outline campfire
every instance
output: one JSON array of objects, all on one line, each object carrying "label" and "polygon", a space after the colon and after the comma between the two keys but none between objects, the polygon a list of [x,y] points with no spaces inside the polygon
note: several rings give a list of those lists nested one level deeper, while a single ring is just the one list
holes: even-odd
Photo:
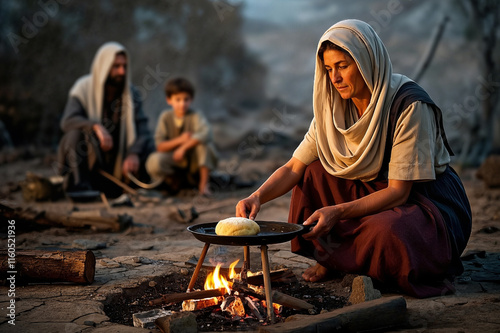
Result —
[{"label": "campfire", "polygon": [[[233,321],[239,320],[254,319],[260,322],[265,322],[267,310],[267,304],[265,300],[265,292],[261,287],[253,285],[245,284],[242,280],[240,274],[236,273],[235,267],[240,260],[237,260],[230,264],[228,276],[221,274],[221,268],[222,264],[218,264],[213,271],[209,273],[205,281],[204,286],[204,291],[214,291],[223,294],[218,296],[195,299],[189,299],[182,302],[182,310],[189,311],[200,310],[214,305],[214,315],[221,311],[230,316]],[[276,303],[272,303],[273,313],[278,317],[282,311],[283,305]],[[248,277],[255,276],[259,276],[250,272],[246,272]]]},{"label": "campfire", "polygon": [[[264,281],[263,272],[253,273],[245,268],[245,263],[240,270],[235,269],[239,259],[230,264],[228,268],[223,269],[220,263],[215,266],[212,271],[208,273],[204,283],[203,290],[191,290],[186,293],[178,293],[165,295],[148,303],[152,305],[167,305],[182,302],[182,311],[187,311],[199,313],[225,321],[236,323],[237,322],[248,324],[254,323],[262,325],[283,321],[282,316],[285,308],[305,311],[309,313],[315,313],[315,306],[303,300],[288,295],[277,290],[269,290],[268,294],[262,285]],[[269,272],[272,281],[288,284],[296,279],[291,270],[285,268]]]}]

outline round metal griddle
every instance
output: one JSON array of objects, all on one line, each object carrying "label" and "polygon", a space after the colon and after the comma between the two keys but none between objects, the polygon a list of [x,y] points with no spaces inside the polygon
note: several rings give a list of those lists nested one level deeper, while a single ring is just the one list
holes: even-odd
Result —
[{"label": "round metal griddle", "polygon": [[186,229],[189,231],[199,240],[206,243],[225,245],[241,246],[258,245],[272,244],[285,242],[291,240],[297,236],[310,231],[310,226],[305,226],[296,224],[292,224],[284,222],[262,221],[256,221],[260,227],[260,231],[257,235],[249,236],[227,236],[217,235],[215,232],[215,228],[218,222],[204,223],[190,226]]}]

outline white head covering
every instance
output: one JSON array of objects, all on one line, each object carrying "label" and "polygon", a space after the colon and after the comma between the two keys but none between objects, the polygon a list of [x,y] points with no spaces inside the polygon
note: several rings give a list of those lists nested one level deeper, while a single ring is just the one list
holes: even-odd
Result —
[{"label": "white head covering", "polygon": [[371,93],[371,99],[367,108],[361,117],[348,128],[349,119],[354,119],[350,113],[354,108],[351,100],[343,100],[332,84],[325,67],[320,58],[316,56],[316,63],[313,98],[314,117],[313,124],[316,128],[316,137],[318,156],[325,169],[332,175],[348,179],[357,179],[368,181],[375,179],[382,164],[386,139],[389,112],[394,97],[400,86],[409,81],[407,77],[392,73],[392,65],[387,51],[381,40],[371,26],[364,22],[357,20],[346,20],[337,23],[328,29],[321,38],[318,44],[318,51],[323,42],[328,40],[347,51],[355,61]]},{"label": "white head covering", "polygon": [[76,82],[70,91],[70,97],[76,97],[80,102],[87,113],[89,119],[100,123],[102,119],[104,92],[104,86],[117,53],[124,52],[127,58],[126,80],[122,95],[122,104],[120,134],[119,150],[114,170],[114,175],[121,179],[121,166],[126,147],[130,147],[134,142],[136,137],[133,110],[133,103],[131,93],[130,59],[124,46],[116,42],[108,42],[101,46],[98,50],[93,60],[90,74],[82,77]]}]

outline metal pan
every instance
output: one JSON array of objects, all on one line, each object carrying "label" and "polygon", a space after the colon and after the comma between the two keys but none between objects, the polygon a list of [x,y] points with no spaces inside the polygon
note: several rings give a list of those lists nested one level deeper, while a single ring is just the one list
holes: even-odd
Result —
[{"label": "metal pan", "polygon": [[215,228],[218,222],[203,223],[191,226],[187,228],[198,240],[207,243],[223,245],[241,246],[254,245],[260,245],[280,243],[292,240],[296,236],[303,234],[309,231],[313,225],[305,226],[296,224],[292,224],[284,222],[262,221],[255,221],[260,225],[260,230],[259,234],[251,236],[226,236],[216,235]]}]

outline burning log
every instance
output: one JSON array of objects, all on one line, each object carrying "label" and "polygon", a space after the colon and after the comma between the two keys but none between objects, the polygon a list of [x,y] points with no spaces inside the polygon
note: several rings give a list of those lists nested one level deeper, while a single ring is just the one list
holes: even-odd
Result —
[{"label": "burning log", "polygon": [[218,298],[216,297],[210,297],[212,298],[196,299],[191,299],[183,301],[182,306],[182,310],[185,311],[192,311],[204,309],[204,308],[217,305],[220,303]]},{"label": "burning log", "polygon": [[15,271],[21,282],[72,282],[80,284],[91,284],[94,280],[96,259],[92,251],[45,251],[41,250],[23,251],[17,250],[15,258],[15,268],[10,267],[9,257],[7,251],[0,251],[0,279],[3,280],[7,276],[9,271]]},{"label": "burning log", "polygon": [[[280,304],[284,306],[299,310],[314,310],[314,305],[310,304],[305,301],[299,299],[285,294],[275,290],[272,290],[272,297],[273,303]],[[266,299],[265,293],[262,289],[257,287],[255,288],[248,287],[239,283],[234,283],[232,287],[233,290],[244,294],[253,296],[262,300]]]},{"label": "burning log", "polygon": [[213,289],[209,290],[193,291],[186,293],[177,293],[173,294],[165,295],[160,298],[149,301],[149,305],[160,305],[174,303],[194,299],[194,300],[198,299],[202,299],[212,297],[222,296],[226,293],[226,289],[222,288],[223,289]]},{"label": "burning log", "polygon": [[262,316],[261,312],[254,301],[249,297],[248,296],[244,298],[245,302],[245,303],[251,311],[253,315],[254,316],[260,321],[258,322],[263,322],[265,321],[265,317]]},{"label": "burning log", "polygon": [[229,312],[232,316],[235,316],[244,317],[246,313],[245,310],[243,303],[240,297],[233,296],[229,296],[227,297],[226,297],[221,305],[221,310]]}]

